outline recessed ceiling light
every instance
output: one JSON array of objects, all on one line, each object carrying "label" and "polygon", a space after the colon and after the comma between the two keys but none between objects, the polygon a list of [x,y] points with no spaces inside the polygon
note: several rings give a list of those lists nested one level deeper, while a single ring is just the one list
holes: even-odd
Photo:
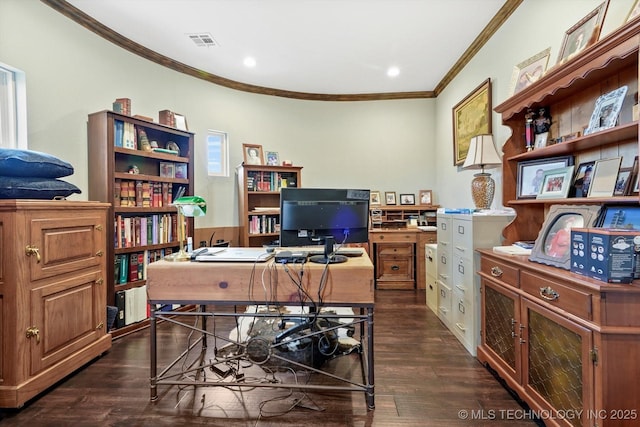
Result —
[{"label": "recessed ceiling light", "polygon": [[387,75],[390,77],[395,77],[399,75],[400,73],[400,71],[398,67],[390,67],[387,71]]},{"label": "recessed ceiling light", "polygon": [[256,66],[256,60],[252,57],[246,57],[243,62],[246,67],[252,68]]}]

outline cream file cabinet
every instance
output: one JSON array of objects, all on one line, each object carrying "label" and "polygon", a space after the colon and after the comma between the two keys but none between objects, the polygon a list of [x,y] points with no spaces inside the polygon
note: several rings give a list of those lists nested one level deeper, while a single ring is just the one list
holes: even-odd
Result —
[{"label": "cream file cabinet", "polygon": [[437,265],[438,261],[437,252],[437,244],[425,244],[425,273],[426,304],[434,313],[438,314],[438,295],[437,272]]},{"label": "cream file cabinet", "polygon": [[477,347],[480,342],[480,280],[477,274],[480,264],[480,258],[475,249],[502,245],[502,230],[514,217],[510,214],[447,214],[438,212],[438,277],[439,295],[438,310],[440,318],[470,353],[475,356]]}]

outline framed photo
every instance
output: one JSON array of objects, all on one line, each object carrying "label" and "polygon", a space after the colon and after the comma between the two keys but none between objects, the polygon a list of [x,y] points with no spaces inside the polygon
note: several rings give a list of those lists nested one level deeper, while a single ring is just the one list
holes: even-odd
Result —
[{"label": "framed photo", "polygon": [[614,196],[623,196],[628,194],[630,187],[632,183],[632,179],[633,173],[632,175],[633,167],[627,167],[625,168],[620,168],[615,186],[614,192]]},{"label": "framed photo", "polygon": [[556,169],[573,165],[574,161],[572,156],[563,156],[551,158],[531,160],[518,162],[517,179],[517,190],[516,199],[531,199],[536,198],[540,191],[544,176],[545,171]]},{"label": "framed photo", "polygon": [[622,158],[620,156],[615,158],[597,160],[595,164],[592,181],[587,197],[612,197],[615,187]]},{"label": "framed photo", "polygon": [[635,1],[625,21],[625,23],[629,22],[630,21],[639,15],[640,15],[640,0],[635,0]]},{"label": "framed photo", "polygon": [[173,113],[175,122],[175,127],[178,129],[187,131],[188,129],[187,121],[185,116],[181,114],[175,113]]},{"label": "framed photo", "polygon": [[561,64],[572,58],[586,48],[598,41],[605,14],[610,0],[606,0],[583,18],[576,24],[566,31],[560,51],[557,63]]},{"label": "framed photo", "polygon": [[540,79],[546,71],[550,55],[550,47],[522,62],[514,67],[510,89],[510,95],[513,95]]},{"label": "framed photo", "polygon": [[640,230],[640,207],[624,205],[622,206],[603,206],[603,211],[600,216],[602,219],[602,223],[595,226],[605,228],[622,228],[632,230]]},{"label": "framed photo", "polygon": [[415,205],[415,194],[400,194],[400,204],[403,205]]},{"label": "framed photo", "polygon": [[534,145],[534,149],[538,149],[547,146],[549,132],[544,132],[535,135]]},{"label": "framed photo", "polygon": [[423,205],[432,205],[433,200],[432,197],[432,190],[420,190],[419,195],[420,204]]},{"label": "framed photo", "polygon": [[592,113],[589,124],[585,131],[585,135],[614,127],[617,121],[627,90],[627,86],[626,85],[601,96],[596,101],[593,113]]},{"label": "framed photo", "polygon": [[266,153],[266,165],[272,166],[276,166],[279,165],[279,156],[278,152],[268,151]]},{"label": "framed photo", "polygon": [[640,175],[638,167],[638,156],[635,156],[634,162],[632,168],[631,184],[630,185],[628,190],[628,194],[631,195],[639,195],[639,177]]},{"label": "framed photo", "polygon": [[572,184],[572,188],[570,192],[570,197],[587,197],[592,180],[593,170],[595,166],[595,161],[587,161],[589,162],[584,162],[579,165],[574,176]]},{"label": "framed photo", "polygon": [[598,219],[599,216],[600,206],[594,205],[553,205],[550,208],[535,242],[529,260],[536,262],[570,270],[570,228],[593,227]]},{"label": "framed photo", "polygon": [[385,192],[385,201],[386,205],[396,205],[396,193],[394,192]]},{"label": "framed photo", "polygon": [[460,102],[452,108],[453,118],[454,166],[463,164],[466,158],[469,149],[471,137],[481,134],[492,134],[491,119],[491,81],[489,77]]},{"label": "framed photo", "polygon": [[188,178],[188,165],[185,163],[176,163],[175,166],[175,178],[186,179]]},{"label": "framed photo", "polygon": [[542,185],[536,199],[566,198],[569,192],[569,188],[571,187],[574,166],[567,166],[567,167],[549,170],[544,172]]},{"label": "framed photo", "polygon": [[380,206],[381,204],[381,198],[380,191],[370,191],[370,205],[373,206]]},{"label": "framed photo", "polygon": [[160,162],[159,165],[159,176],[161,177],[170,178],[174,178],[175,176],[175,164],[171,162]]},{"label": "framed photo", "polygon": [[263,149],[261,145],[247,144],[242,144],[243,148],[244,158],[244,164],[251,165],[264,165]]}]

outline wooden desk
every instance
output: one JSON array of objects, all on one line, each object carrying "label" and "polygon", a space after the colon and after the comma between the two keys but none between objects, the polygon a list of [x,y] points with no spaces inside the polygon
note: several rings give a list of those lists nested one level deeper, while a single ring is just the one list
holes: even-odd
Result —
[{"label": "wooden desk", "polygon": [[[180,356],[158,375],[157,368],[156,325],[157,319],[167,319],[176,314],[202,317],[202,329],[172,319],[171,321],[202,333],[200,340],[205,349],[207,336],[217,336],[206,331],[206,319],[218,314],[205,312],[206,305],[241,305],[268,304],[276,306],[303,304],[310,306],[317,302],[320,294],[322,301],[318,309],[324,306],[342,306],[358,308],[360,313],[354,311],[353,324],[360,326],[360,342],[364,348],[360,355],[363,370],[363,383],[343,379],[349,386],[327,386],[307,384],[278,384],[274,386],[300,389],[364,391],[369,409],[374,409],[373,313],[374,309],[374,291],[373,266],[368,256],[350,257],[346,263],[328,265],[326,272],[323,264],[306,263],[302,268],[302,286],[307,293],[302,294],[283,266],[272,261],[265,263],[218,263],[174,262],[160,261],[150,264],[147,269],[147,284],[148,300],[151,307],[150,324],[150,361],[151,401],[158,399],[157,388],[158,384],[181,385],[257,387],[255,383],[248,384],[241,382],[207,382],[195,380],[175,380],[176,374],[165,375],[185,354]],[[201,306],[199,311],[190,313],[155,310],[156,304],[193,304]],[[288,264],[287,269],[299,277],[301,268],[299,264]],[[235,313],[234,316],[243,316],[245,313]],[[201,369],[208,367],[201,363]],[[314,372],[323,373],[311,367]],[[273,383],[264,386],[274,387]]]},{"label": "wooden desk", "polygon": [[369,238],[371,247],[370,252],[372,257],[375,261],[375,268],[376,288],[381,289],[422,289],[426,288],[425,249],[425,243],[437,243],[436,231],[425,231],[415,228],[402,228],[388,229],[382,228],[369,230]]}]

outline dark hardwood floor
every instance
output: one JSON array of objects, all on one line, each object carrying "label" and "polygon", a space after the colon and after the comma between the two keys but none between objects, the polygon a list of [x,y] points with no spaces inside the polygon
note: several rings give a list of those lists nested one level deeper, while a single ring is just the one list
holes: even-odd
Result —
[{"label": "dark hardwood floor", "polygon": [[[306,392],[267,388],[257,388],[241,391],[218,387],[197,387],[159,386],[159,401],[149,402],[149,330],[143,330],[115,340],[110,351],[17,410],[0,410],[0,424],[10,426],[174,426],[200,425],[223,426],[294,426],[311,425],[334,426],[492,426],[536,426],[534,421],[521,419],[526,414],[518,403],[482,365],[466,351],[425,304],[423,291],[398,291],[376,290],[375,331],[375,410],[367,410],[364,394],[360,392]],[[186,347],[188,330],[163,321],[158,327],[158,347],[161,354],[177,354]],[[359,375],[357,356],[353,354],[329,361],[328,366],[340,373]],[[471,419],[472,411],[486,419]],[[159,356],[164,363],[172,358]],[[297,380],[307,381],[302,373]]]}]

